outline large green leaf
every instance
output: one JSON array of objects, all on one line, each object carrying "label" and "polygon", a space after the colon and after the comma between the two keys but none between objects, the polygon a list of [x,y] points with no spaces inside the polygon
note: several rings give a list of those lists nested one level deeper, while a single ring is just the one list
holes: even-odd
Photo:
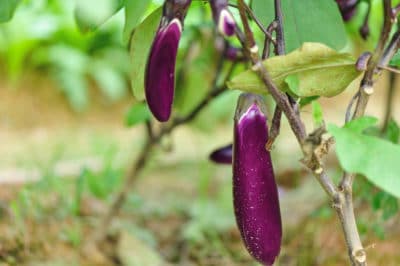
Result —
[{"label": "large green leaf", "polygon": [[60,69],[59,71],[54,73],[57,80],[60,86],[60,88],[66,96],[73,109],[76,111],[83,111],[87,107],[88,103],[88,86],[86,78],[83,73],[69,70],[67,69]]},{"label": "large green leaf", "polygon": [[[277,86],[283,91],[289,91],[288,81],[293,94],[299,97],[320,96],[331,97],[340,93],[346,89],[353,80],[357,78],[360,74],[356,69],[354,65],[355,61],[350,54],[340,53],[320,43],[304,43],[302,47],[284,56],[271,57],[263,62],[269,72],[271,77]],[[259,78],[255,72],[250,69],[234,77],[228,84],[229,88],[263,94],[267,93],[264,84]]]},{"label": "large green leaf", "polygon": [[[337,50],[343,48],[346,43],[346,34],[343,21],[336,3],[332,0],[283,0],[282,5],[284,20],[284,28],[287,50],[289,52],[301,46],[305,42],[318,42],[323,43]],[[274,11],[274,0],[253,0],[252,7],[256,15],[263,23],[266,26],[273,21],[275,16]]]},{"label": "large green leaf", "polygon": [[157,30],[160,21],[162,9],[159,8],[151,14],[136,28],[135,32],[132,37],[130,48],[131,66],[131,84],[132,90],[134,95],[137,100],[144,100],[144,74],[147,60],[155,34]]},{"label": "large green leaf", "polygon": [[0,23],[3,22],[5,22],[11,19],[18,4],[19,4],[20,0],[1,0],[0,3]]},{"label": "large green leaf", "polygon": [[125,20],[124,31],[123,36],[125,41],[129,40],[129,38],[135,28],[139,23],[141,19],[142,16],[151,2],[153,1],[149,0],[125,0]]},{"label": "large green leaf", "polygon": [[336,150],[340,163],[344,170],[353,173],[363,174],[374,184],[384,190],[399,198],[400,198],[400,146],[373,136],[367,136],[361,132],[374,124],[378,120],[364,117],[349,123],[342,128],[332,125],[328,125],[328,130],[336,138]]},{"label": "large green leaf", "polygon": [[144,122],[150,120],[152,116],[150,111],[146,103],[135,103],[128,111],[125,116],[125,125],[129,127],[131,127]]},{"label": "large green leaf", "polygon": [[101,90],[110,101],[115,101],[119,100],[125,96],[127,91],[126,89],[127,87],[126,80],[123,74],[116,69],[110,66],[106,60],[97,59],[93,61],[90,65],[89,72],[92,76]]},{"label": "large green leaf", "polygon": [[94,31],[116,13],[123,7],[123,0],[87,0],[83,1],[77,1],[75,9],[75,17],[78,25],[81,31],[85,32],[90,31]]}]

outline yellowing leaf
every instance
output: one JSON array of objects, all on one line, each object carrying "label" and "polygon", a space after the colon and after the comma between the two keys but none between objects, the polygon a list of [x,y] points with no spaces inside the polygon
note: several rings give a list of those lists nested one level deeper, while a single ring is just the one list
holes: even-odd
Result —
[{"label": "yellowing leaf", "polygon": [[[354,65],[355,61],[350,54],[344,53],[340,53],[320,43],[304,43],[302,47],[284,56],[278,56],[266,59],[263,63],[269,72],[272,79],[281,91],[289,91],[288,84],[286,79],[290,76],[295,77],[299,80],[295,90],[291,92],[299,97],[322,96],[331,97],[339,94],[347,88],[351,82],[357,78],[362,72],[357,71]],[[251,70],[247,70],[234,77],[228,84],[228,88],[257,93],[266,94],[268,92],[264,84],[259,78],[255,72]]]}]

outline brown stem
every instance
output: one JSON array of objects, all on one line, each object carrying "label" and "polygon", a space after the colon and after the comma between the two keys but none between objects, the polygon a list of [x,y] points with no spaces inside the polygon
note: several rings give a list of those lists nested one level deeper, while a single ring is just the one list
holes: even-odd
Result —
[{"label": "brown stem", "polygon": [[280,91],[276,85],[273,82],[268,72],[262,62],[258,54],[258,49],[256,44],[255,44],[253,35],[251,30],[248,26],[247,18],[245,15],[245,4],[243,0],[239,0],[239,10],[244,27],[245,32],[245,36],[241,33],[239,29],[236,30],[236,34],[242,46],[246,52],[246,54],[253,65],[252,70],[256,72],[266,86],[267,89],[277,104],[282,110],[285,114],[294,133],[300,144],[306,139],[306,133],[304,125],[300,119],[297,115],[290,102],[286,95]]},{"label": "brown stem", "polygon": [[380,60],[378,65],[381,66],[387,66],[393,57],[400,47],[400,31],[397,31],[392,37],[390,42],[386,48]]},{"label": "brown stem", "polygon": [[101,221],[96,234],[96,241],[99,243],[103,242],[107,235],[108,230],[114,217],[116,217],[120,211],[125,201],[128,194],[134,183],[137,179],[138,174],[139,174],[146,164],[149,155],[155,143],[152,138],[148,135],[146,142],[141,151],[139,157],[135,161],[128,173],[125,182],[123,186],[112,203],[107,212]]},{"label": "brown stem", "polygon": [[362,243],[360,239],[355,218],[354,211],[352,195],[352,184],[348,184],[350,185],[338,194],[338,198],[334,201],[334,205],[342,226],[344,234],[348,249],[348,252],[352,265],[359,266],[363,266],[367,265],[367,261],[365,249],[363,248]]},{"label": "brown stem", "polygon": [[[274,29],[276,33],[276,37],[275,54],[278,55],[285,55],[285,42],[283,26],[283,15],[281,5],[281,0],[275,0],[275,21],[271,25],[275,23]],[[282,111],[280,107],[276,106],[271,128],[270,131],[270,137],[268,143],[266,144],[266,148],[269,149],[271,148],[280,131],[280,127],[281,121]],[[290,103],[291,99],[289,95],[286,95]]]},{"label": "brown stem", "polygon": [[[356,221],[354,214],[352,196],[352,187],[354,179],[354,174],[345,172],[339,185],[340,191],[339,196],[335,202],[335,206],[344,231],[349,254],[352,265],[362,266],[367,265],[366,258],[366,253],[363,247],[357,230]],[[374,80],[374,76],[378,71],[379,64],[387,64],[393,54],[391,47],[396,45],[389,45],[390,53],[385,47],[393,24],[392,14],[391,0],[383,0],[384,8],[384,21],[380,37],[374,53],[372,57],[368,62],[367,69],[361,82],[359,92],[358,90],[357,104],[352,119],[358,118],[364,115],[369,98],[373,92]],[[395,43],[393,37],[391,44]]]},{"label": "brown stem", "polygon": [[[270,37],[269,39],[266,35],[264,43],[264,48],[262,54],[262,59],[264,60],[269,57],[270,53],[270,46],[272,42],[270,41]],[[271,22],[267,28],[267,32],[269,32],[272,36],[272,34],[275,30],[277,26],[277,22],[275,21]]]},{"label": "brown stem", "polygon": [[271,149],[273,144],[275,140],[279,134],[280,130],[281,119],[282,115],[282,110],[277,106],[276,105],[270,129],[268,141],[266,145],[266,149],[269,150]]},{"label": "brown stem", "polygon": [[[306,133],[304,125],[299,117],[297,112],[289,100],[286,94],[280,92],[276,85],[275,85],[270,77],[268,72],[265,67],[262,63],[257,53],[252,52],[252,49],[248,46],[244,36],[238,29],[237,32],[237,36],[243,47],[247,51],[247,55],[251,61],[253,65],[252,69],[256,72],[265,85],[268,91],[271,95],[277,104],[277,105],[283,112],[287,118],[290,126],[296,137],[300,145],[301,146],[305,145],[306,137]],[[332,181],[326,174],[325,170],[321,166],[311,169],[323,187],[333,199],[336,197],[337,191]],[[302,149],[306,156],[310,155],[304,151],[307,149]],[[314,165],[314,162],[311,162],[310,165]],[[246,36],[250,34],[247,32]]]},{"label": "brown stem", "polygon": [[384,58],[385,46],[389,37],[393,22],[392,17],[392,11],[391,0],[383,0],[384,18],[384,22],[382,28],[380,37],[374,53],[368,64],[367,69],[362,80],[359,92],[360,96],[359,96],[353,118],[354,119],[358,118],[364,115],[365,111],[369,98],[372,94],[374,90],[373,86],[374,84],[374,76],[377,71],[377,66],[379,65],[381,58]]},{"label": "brown stem", "polygon": [[247,18],[246,11],[247,10],[249,9],[244,1],[245,0],[238,0],[238,7],[243,26],[245,35],[245,39],[244,39],[246,48],[247,47],[249,47],[249,50],[250,54],[254,53],[258,53],[258,48],[255,41],[249,22]]},{"label": "brown stem", "polygon": [[174,129],[179,126],[190,121],[196,117],[204,107],[208,104],[210,100],[216,97],[226,90],[225,86],[212,91],[200,104],[198,104],[190,114],[182,118],[177,118],[168,126],[162,128],[158,134],[152,137],[148,136],[146,142],[141,151],[139,156],[128,173],[123,186],[115,198],[108,210],[108,211],[101,221],[96,234],[96,240],[101,243],[106,238],[108,230],[114,217],[117,216],[126,200],[127,196],[138,177],[138,176],[145,166],[149,156],[152,150],[164,136],[170,133]]},{"label": "brown stem", "polygon": [[351,173],[345,173],[339,186],[340,191],[335,201],[334,199],[334,206],[341,222],[345,237],[348,249],[348,252],[352,265],[359,266],[367,266],[367,261],[365,249],[363,247],[358,231],[354,211],[352,195],[352,190],[353,182],[355,175]]},{"label": "brown stem", "polygon": [[[96,240],[99,244],[107,237],[108,229],[112,222],[113,218],[117,216],[126,200],[128,194],[138,177],[138,176],[145,166],[153,148],[158,144],[163,137],[173,131],[176,127],[189,122],[195,118],[207,105],[210,101],[218,96],[226,90],[225,83],[230,77],[236,64],[234,62],[226,75],[226,76],[222,86],[217,87],[217,82],[218,78],[215,79],[213,87],[205,98],[186,116],[180,118],[176,118],[169,124],[161,128],[161,130],[156,134],[153,132],[151,123],[146,123],[147,133],[147,139],[138,157],[127,174],[124,185],[118,193],[108,210],[108,211],[102,219],[98,228],[95,234]],[[216,75],[220,76],[221,70],[219,69]],[[217,67],[222,69],[222,67],[217,66]]]},{"label": "brown stem", "polygon": [[249,6],[245,5],[245,7],[246,11],[249,15],[255,22],[259,28],[264,34],[267,39],[274,44],[276,44],[276,41],[273,39],[272,34],[268,29],[268,28],[266,29],[255,15],[251,8]]},{"label": "brown stem", "polygon": [[281,55],[285,54],[285,41],[283,25],[283,15],[281,5],[281,1],[279,0],[275,0],[275,21],[277,22],[276,35],[277,42],[276,49],[276,54]]}]

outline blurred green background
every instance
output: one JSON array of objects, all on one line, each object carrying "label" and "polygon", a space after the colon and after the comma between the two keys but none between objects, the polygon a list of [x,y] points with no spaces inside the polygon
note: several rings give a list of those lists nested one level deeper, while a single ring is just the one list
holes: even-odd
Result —
[{"label": "blurred green background", "polygon": [[[211,164],[208,160],[209,152],[232,141],[232,119],[238,91],[228,91],[214,101],[190,124],[180,127],[162,141],[130,193],[122,213],[113,223],[114,237],[113,257],[104,257],[87,244],[110,203],[121,185],[128,168],[136,157],[145,137],[145,127],[136,122],[134,105],[142,104],[132,96],[130,78],[133,63],[128,52],[130,31],[124,27],[125,17],[123,9],[105,21],[100,20],[119,6],[102,5],[104,1],[80,3],[82,13],[76,13],[76,1],[48,0],[24,0],[19,3],[12,19],[0,25],[0,155],[0,265],[135,265],[139,266],[176,265],[256,265],[243,248],[233,215],[231,188],[231,167]],[[281,191],[281,204],[285,234],[281,255],[276,265],[346,265],[347,257],[344,241],[339,224],[320,186],[300,165],[301,152],[285,120],[272,154],[277,178]],[[208,5],[202,1],[194,1],[187,19],[178,57],[178,70],[186,68],[186,75],[176,92],[176,113],[185,114],[207,93],[218,58],[217,44],[213,41],[215,34]],[[400,231],[397,199],[379,190],[360,176],[357,180],[354,194],[359,227],[372,265],[400,265],[400,256],[398,252]],[[371,39],[364,43],[358,35],[358,28],[367,9],[361,5],[357,15],[347,26],[349,40],[346,50],[358,55],[373,44],[377,37],[381,19],[379,7],[375,9],[371,19]],[[333,99],[321,99],[325,121],[343,125],[345,109],[355,90],[351,89]],[[389,79],[386,72],[378,85],[379,89],[369,105],[368,114],[383,118]],[[337,159],[332,154],[327,161],[331,175],[340,178]],[[307,107],[301,111],[308,129],[313,129],[311,109]],[[139,22],[163,3],[159,0],[148,5]],[[400,108],[394,106],[393,119],[400,122]],[[394,122],[391,130],[398,142],[398,128]],[[89,27],[92,23],[101,25],[96,29]],[[394,102],[400,101],[397,89]]]}]

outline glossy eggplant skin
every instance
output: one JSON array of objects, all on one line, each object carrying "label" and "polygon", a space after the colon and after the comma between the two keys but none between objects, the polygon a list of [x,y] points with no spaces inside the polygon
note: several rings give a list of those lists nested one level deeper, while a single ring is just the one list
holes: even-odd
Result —
[{"label": "glossy eggplant skin", "polygon": [[149,108],[157,120],[161,122],[165,122],[169,120],[171,113],[174,95],[175,83],[175,70],[176,58],[183,27],[183,23],[187,10],[190,6],[191,0],[166,0],[163,7],[163,16],[153,42],[147,62],[145,74],[145,92],[146,98]]},{"label": "glossy eggplant skin", "polygon": [[242,49],[234,47],[235,46],[229,46],[226,48],[225,55],[226,59],[233,61],[244,61],[245,59],[244,55],[243,54]]},{"label": "glossy eggplant skin", "polygon": [[234,130],[233,159],[233,188],[234,208],[237,224],[246,247],[250,254],[258,261],[264,265],[272,265],[279,254],[281,245],[282,231],[281,219],[277,186],[274,176],[273,168],[269,151],[266,150],[265,145],[268,139],[268,133],[265,108],[262,98],[256,95],[250,94],[242,94],[239,99],[235,117]]},{"label": "glossy eggplant skin", "polygon": [[181,35],[181,26],[179,20],[176,19],[164,29],[158,31],[151,50],[146,67],[145,80],[145,93],[148,106],[155,118],[161,122],[166,122],[169,118],[171,113],[174,94],[175,72],[175,65],[179,42]]},{"label": "glossy eggplant skin", "polygon": [[209,159],[215,163],[220,164],[232,164],[233,149],[233,145],[231,144],[229,144],[214,151],[210,154]]}]

